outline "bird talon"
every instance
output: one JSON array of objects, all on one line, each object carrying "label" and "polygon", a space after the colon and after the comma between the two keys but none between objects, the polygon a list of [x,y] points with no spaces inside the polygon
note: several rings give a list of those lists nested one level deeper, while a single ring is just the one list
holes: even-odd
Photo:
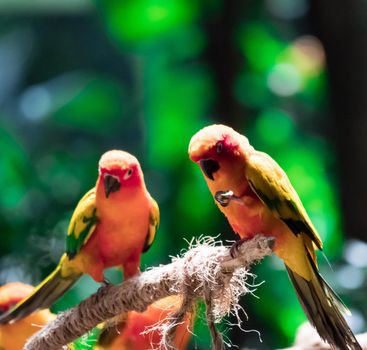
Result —
[{"label": "bird talon", "polygon": [[237,254],[237,250],[235,246],[233,244],[232,247],[231,246],[229,253],[230,251],[230,255],[233,260]]},{"label": "bird talon", "polygon": [[217,202],[222,206],[225,207],[229,205],[234,196],[233,191],[217,191],[214,197]]},{"label": "bird talon", "polygon": [[232,259],[236,258],[239,252],[239,249],[241,245],[245,242],[249,240],[248,238],[244,238],[235,242],[231,247],[229,252]]},{"label": "bird talon", "polygon": [[102,282],[102,285],[105,287],[107,287],[112,284],[111,281],[109,281],[105,276]]}]

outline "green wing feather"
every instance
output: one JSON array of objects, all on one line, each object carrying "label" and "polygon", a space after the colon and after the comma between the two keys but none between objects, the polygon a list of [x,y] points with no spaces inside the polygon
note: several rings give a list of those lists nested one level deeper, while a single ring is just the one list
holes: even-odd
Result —
[{"label": "green wing feather", "polygon": [[160,221],[160,214],[158,205],[155,200],[151,197],[151,210],[149,218],[149,226],[143,249],[143,252],[147,252],[153,243],[157,229],[158,229]]},{"label": "green wing feather", "polygon": [[256,151],[250,155],[246,167],[245,174],[251,188],[259,198],[272,212],[275,216],[283,221],[290,229],[296,235],[303,233],[309,236],[316,246],[321,250],[322,248],[322,242],[317,232],[305,210],[297,193],[291,184],[286,174],[281,168],[270,156],[265,153]]},{"label": "green wing feather", "polygon": [[79,252],[81,248],[88,240],[93,232],[98,221],[96,208],[95,203],[95,187],[85,194],[79,202],[73,214],[69,225],[66,243],[66,253],[70,260]]}]

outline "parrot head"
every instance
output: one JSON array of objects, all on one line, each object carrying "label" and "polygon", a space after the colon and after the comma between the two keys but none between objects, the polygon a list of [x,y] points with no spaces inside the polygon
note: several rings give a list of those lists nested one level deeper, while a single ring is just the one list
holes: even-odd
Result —
[{"label": "parrot head", "polygon": [[199,165],[205,177],[211,181],[218,180],[222,168],[226,168],[230,163],[235,164],[237,159],[246,159],[246,154],[252,149],[246,137],[238,133],[230,127],[223,125],[210,125],[197,132],[191,139],[188,150],[190,159]]},{"label": "parrot head", "polygon": [[119,150],[112,150],[103,154],[99,162],[99,180],[104,189],[105,196],[108,198],[115,193],[119,193],[122,189],[140,187],[143,183],[143,174],[139,163],[137,159],[129,153]]}]

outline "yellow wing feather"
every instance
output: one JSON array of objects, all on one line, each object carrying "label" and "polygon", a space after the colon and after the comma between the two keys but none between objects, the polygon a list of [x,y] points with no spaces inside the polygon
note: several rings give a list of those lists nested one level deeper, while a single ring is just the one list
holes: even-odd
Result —
[{"label": "yellow wing feather", "polygon": [[149,249],[153,242],[155,237],[156,232],[159,226],[160,220],[160,214],[158,205],[155,200],[151,197],[151,210],[149,220],[149,226],[148,231],[144,245],[143,252],[145,252]]},{"label": "yellow wing feather", "polygon": [[67,236],[67,247],[66,252],[69,258],[73,258],[79,251],[80,249],[89,239],[94,230],[98,220],[97,217],[97,212],[95,202],[95,188],[93,188],[85,194],[79,202],[72,216],[69,226]]},{"label": "yellow wing feather", "polygon": [[246,167],[245,174],[251,188],[266,206],[267,205],[274,215],[285,223],[295,235],[303,233],[309,236],[318,249],[322,249],[322,242],[305,209],[297,193],[291,184],[286,174],[276,162],[268,155],[262,152],[254,151],[249,157]]}]

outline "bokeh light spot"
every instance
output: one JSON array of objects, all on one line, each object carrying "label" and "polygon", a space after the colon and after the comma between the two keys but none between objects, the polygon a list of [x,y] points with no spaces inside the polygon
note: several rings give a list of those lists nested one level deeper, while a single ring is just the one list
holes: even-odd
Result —
[{"label": "bokeh light spot", "polygon": [[165,8],[161,6],[155,5],[157,6],[151,6],[151,7],[147,9],[148,18],[153,22],[162,20],[169,14],[167,8]]},{"label": "bokeh light spot", "polygon": [[352,315],[346,318],[346,319],[351,328],[354,332],[356,334],[358,334],[364,331],[365,331],[366,321],[364,315],[360,312],[362,311],[353,308],[351,310],[350,308],[351,314]]},{"label": "bokeh light spot", "polygon": [[342,265],[336,272],[336,277],[338,281],[338,282],[343,288],[348,289],[356,289],[361,287],[364,281],[364,276],[363,272],[359,269],[353,266],[347,265]]},{"label": "bokeh light spot", "polygon": [[308,9],[308,0],[266,0],[266,6],[271,13],[278,18],[286,20],[290,20],[298,18],[305,15]]},{"label": "bokeh light spot", "polygon": [[51,100],[51,96],[49,92],[46,87],[40,85],[38,86],[33,86],[29,88],[21,95],[19,105],[20,109],[24,116],[26,118],[33,121],[37,121],[45,118],[50,111],[52,104]]},{"label": "bokeh light spot", "polygon": [[318,76],[324,68],[325,62],[325,54],[324,49],[320,41],[315,36],[306,35],[298,38],[293,42],[289,49],[289,58],[293,65],[294,64],[302,75],[306,77]]},{"label": "bokeh light spot", "polygon": [[277,109],[269,109],[262,112],[256,121],[255,130],[257,134],[263,141],[263,142],[273,146],[283,143],[288,141],[294,131],[294,124],[292,120],[289,115],[282,111]]},{"label": "bokeh light spot", "polygon": [[344,252],[344,257],[347,262],[353,266],[359,268],[363,268],[367,267],[367,243],[363,242],[359,240],[349,240],[346,245]]},{"label": "bokeh light spot", "polygon": [[273,93],[277,95],[286,97],[291,96],[300,91],[302,87],[301,78],[298,71],[294,65],[288,64],[276,64],[270,72],[268,76],[268,84],[269,88]]},{"label": "bokeh light spot", "polygon": [[243,53],[247,59],[251,67],[256,70],[265,73],[274,65],[279,54],[281,53],[285,46],[282,42],[273,37],[269,30],[259,23],[254,23],[245,27],[239,36],[239,45]]},{"label": "bokeh light spot", "polygon": [[184,25],[193,19],[197,11],[195,3],[183,0],[174,0],[170,1],[156,0],[142,0],[118,1],[101,1],[106,10],[107,19],[107,23],[113,36],[121,42],[128,43],[134,43],[154,39]]}]

